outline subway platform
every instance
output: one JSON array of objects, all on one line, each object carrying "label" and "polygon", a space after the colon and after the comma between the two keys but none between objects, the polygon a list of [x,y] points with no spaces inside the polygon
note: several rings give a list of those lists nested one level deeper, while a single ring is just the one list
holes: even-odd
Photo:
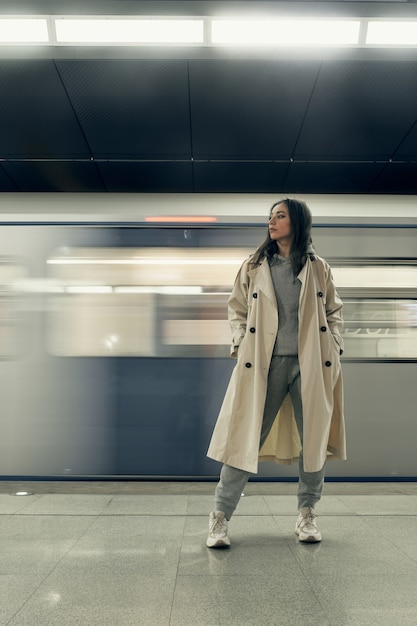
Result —
[{"label": "subway platform", "polygon": [[[214,551],[205,547],[214,483],[182,482],[0,482],[0,624],[10,626],[227,626],[392,626],[417,625],[417,482],[366,483],[326,482],[324,496],[316,511],[323,541],[317,544],[301,544],[293,533],[296,519],[296,483],[250,482],[229,526],[232,548]],[[23,490],[32,495],[14,495]]]}]

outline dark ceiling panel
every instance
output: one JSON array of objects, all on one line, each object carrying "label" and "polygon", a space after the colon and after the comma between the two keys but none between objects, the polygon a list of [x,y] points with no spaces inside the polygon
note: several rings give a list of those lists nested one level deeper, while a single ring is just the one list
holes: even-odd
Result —
[{"label": "dark ceiling panel", "polygon": [[97,158],[123,157],[150,158],[191,157],[187,62],[166,60],[111,60],[66,60],[57,62],[60,73],[93,155]]},{"label": "dark ceiling panel", "polygon": [[148,51],[138,58],[111,58],[110,50],[97,49],[97,58],[83,58],[82,49],[77,50],[77,57],[57,59],[0,58],[0,191],[75,191],[245,193],[374,193],[416,194],[417,130],[417,61],[384,58],[356,56],[303,58],[291,59],[269,51],[256,58],[242,58],[228,50],[208,50],[205,57],[194,56],[193,50],[170,50]]},{"label": "dark ceiling panel", "polygon": [[4,169],[15,183],[18,190],[25,192],[85,192],[89,191],[96,192],[105,191],[95,164],[91,162],[62,162],[58,161],[52,162],[41,161],[37,162],[8,162],[3,165]]},{"label": "dark ceiling panel", "polygon": [[194,158],[245,158],[290,159],[316,78],[319,62],[286,62],[242,60],[190,60],[190,99],[191,103]]},{"label": "dark ceiling panel", "polygon": [[193,191],[192,174],[192,166],[191,161],[183,163],[164,162],[158,163],[99,163],[98,165],[107,190],[111,192],[146,192],[150,193],[155,192],[180,192],[187,193]]},{"label": "dark ceiling panel", "polygon": [[9,192],[18,191],[17,187],[10,178],[1,166],[0,168],[0,192]]},{"label": "dark ceiling panel", "polygon": [[416,114],[416,122],[404,140],[398,148],[393,156],[396,160],[407,159],[417,159],[417,101],[415,102]]},{"label": "dark ceiling panel", "polygon": [[279,192],[282,188],[282,183],[289,164],[266,162],[235,163],[231,162],[194,162],[194,191],[199,192],[214,193],[218,192],[253,193],[270,193]]},{"label": "dark ceiling panel", "polygon": [[381,193],[401,195],[417,194],[417,161],[413,163],[388,163],[378,178],[370,191],[373,193]]},{"label": "dark ceiling panel", "polygon": [[344,158],[356,160],[373,159],[378,160],[390,158],[415,121],[417,113],[417,64],[413,62],[403,63],[392,61],[328,61],[323,64],[297,145],[294,155],[296,159],[331,159]]},{"label": "dark ceiling panel", "polygon": [[287,177],[284,184],[286,189],[292,192],[301,193],[367,193],[371,187],[373,182],[379,173],[383,168],[385,164],[378,163],[292,163],[289,167]]},{"label": "dark ceiling panel", "polygon": [[11,60],[0,59],[0,156],[17,158],[28,157],[37,158],[66,157],[89,158],[89,152],[53,61]]}]

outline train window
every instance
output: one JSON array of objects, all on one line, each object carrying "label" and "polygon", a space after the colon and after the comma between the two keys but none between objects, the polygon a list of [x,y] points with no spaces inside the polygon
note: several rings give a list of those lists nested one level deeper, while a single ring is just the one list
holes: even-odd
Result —
[{"label": "train window", "polygon": [[344,357],[354,359],[417,359],[417,266],[398,262],[394,264],[382,263],[371,265],[358,262],[353,265],[333,267],[334,278],[339,292],[344,302],[344,336],[345,348]]},{"label": "train window", "polygon": [[203,356],[208,355],[227,356],[230,338],[227,318],[227,299],[238,268],[249,251],[240,249],[223,250],[204,248],[185,249],[171,248],[96,248],[65,250],[64,255],[57,254],[48,259],[49,277],[61,286],[61,292],[50,296],[48,335],[48,347],[53,354],[72,356]]},{"label": "train window", "polygon": [[[253,251],[245,248],[74,248],[53,254],[48,260],[49,276],[60,288],[50,295],[48,334],[48,347],[53,354],[72,356],[205,357],[227,357],[229,353],[230,331],[227,319],[227,302],[239,265]],[[347,262],[332,266],[335,283],[345,304],[344,358],[359,359],[417,359],[417,267],[413,265]]]},{"label": "train window", "polygon": [[21,352],[22,343],[21,322],[22,313],[21,302],[19,298],[17,285],[26,275],[26,269],[17,259],[9,258],[0,258],[0,359],[5,360],[17,358]]},{"label": "train window", "polygon": [[392,299],[382,300],[378,299],[370,300],[344,299],[344,315],[345,325],[344,329],[345,357],[360,359],[417,359],[417,300],[396,300]]}]

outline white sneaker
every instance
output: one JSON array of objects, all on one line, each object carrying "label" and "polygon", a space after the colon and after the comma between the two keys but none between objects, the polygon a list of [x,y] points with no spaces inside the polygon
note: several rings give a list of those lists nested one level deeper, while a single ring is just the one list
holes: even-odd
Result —
[{"label": "white sneaker", "polygon": [[230,540],[227,535],[228,529],[228,523],[223,512],[221,511],[215,511],[210,513],[209,520],[209,532],[206,545],[211,548],[221,548],[230,546]]},{"label": "white sneaker", "polygon": [[295,532],[301,542],[320,542],[322,538],[320,531],[318,529],[315,521],[316,515],[313,508],[308,507],[304,507],[300,509],[300,514],[296,523]]}]

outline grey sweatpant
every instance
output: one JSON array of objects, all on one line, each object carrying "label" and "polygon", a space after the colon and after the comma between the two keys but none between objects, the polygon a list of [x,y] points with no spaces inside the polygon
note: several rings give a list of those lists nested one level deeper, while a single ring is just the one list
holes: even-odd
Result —
[{"label": "grey sweatpant", "polygon": [[[268,385],[261,432],[260,443],[261,448],[272,426],[277,413],[286,395],[290,393],[297,425],[301,441],[303,443],[303,417],[301,393],[301,380],[298,360],[298,356],[272,356],[268,377]],[[214,510],[224,512],[226,519],[230,519],[237,505],[250,474],[249,472],[224,464],[220,474],[220,479],[215,491],[215,499]],[[313,508],[320,499],[323,488],[325,472],[325,465],[319,472],[304,472],[303,455],[301,450],[299,465],[298,508],[307,507]]]}]

